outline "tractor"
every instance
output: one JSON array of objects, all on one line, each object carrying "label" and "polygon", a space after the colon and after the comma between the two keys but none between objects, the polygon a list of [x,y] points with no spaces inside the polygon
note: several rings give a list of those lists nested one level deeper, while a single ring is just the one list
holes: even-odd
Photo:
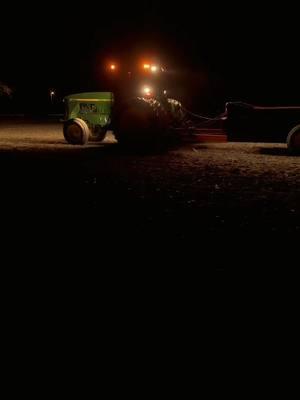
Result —
[{"label": "tractor", "polygon": [[229,141],[254,141],[258,142],[271,141],[286,142],[291,154],[300,153],[300,107],[261,107],[239,102],[226,102],[225,113],[214,118],[210,118],[192,113],[185,109],[180,102],[168,97],[170,83],[170,75],[167,70],[155,61],[141,63],[134,63],[129,66],[112,62],[106,65],[104,82],[110,91],[105,92],[96,92],[75,94],[65,97],[65,106],[64,137],[68,143],[85,145],[88,141],[103,141],[108,130],[112,130],[119,144],[125,147],[136,149],[149,150],[166,149],[172,144],[181,142],[184,137],[188,136],[196,141],[205,133],[215,126],[222,129]]},{"label": "tractor", "polygon": [[121,72],[121,66],[116,63],[110,63],[106,69],[107,74],[106,83],[112,91],[106,92],[96,92],[73,94],[64,98],[65,105],[64,136],[68,143],[85,145],[88,141],[103,141],[108,130],[112,130],[118,142],[125,147],[140,149],[162,149],[179,140],[178,128],[183,126],[186,118],[185,112],[180,102],[167,96],[167,71],[157,63],[145,62],[130,69],[128,68]]}]

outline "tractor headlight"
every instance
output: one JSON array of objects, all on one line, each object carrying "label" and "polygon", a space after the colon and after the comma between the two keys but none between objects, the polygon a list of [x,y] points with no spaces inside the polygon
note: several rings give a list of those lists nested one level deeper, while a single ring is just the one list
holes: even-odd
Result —
[{"label": "tractor headlight", "polygon": [[143,96],[149,97],[153,95],[153,91],[151,87],[146,85],[142,87],[142,92]]},{"label": "tractor headlight", "polygon": [[143,68],[145,72],[153,73],[157,73],[162,69],[157,65],[155,64],[145,63],[143,64]]},{"label": "tractor headlight", "polygon": [[152,65],[151,68],[151,72],[155,73],[158,72],[158,68],[159,69],[157,65]]}]

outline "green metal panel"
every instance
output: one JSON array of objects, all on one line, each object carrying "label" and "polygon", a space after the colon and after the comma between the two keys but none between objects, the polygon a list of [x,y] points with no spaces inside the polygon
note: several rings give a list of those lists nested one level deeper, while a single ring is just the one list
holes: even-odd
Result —
[{"label": "green metal panel", "polygon": [[85,93],[73,94],[65,97],[64,101],[66,105],[66,119],[80,118],[84,120],[89,126],[92,130],[96,126],[106,127],[111,121],[112,108],[114,99],[112,92],[91,92],[89,93]]}]

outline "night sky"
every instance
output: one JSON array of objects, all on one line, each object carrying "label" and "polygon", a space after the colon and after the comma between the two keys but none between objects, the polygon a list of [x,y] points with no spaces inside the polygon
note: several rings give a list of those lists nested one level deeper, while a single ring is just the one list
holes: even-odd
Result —
[{"label": "night sky", "polygon": [[155,54],[169,67],[178,85],[180,97],[195,108],[216,111],[222,108],[226,100],[238,100],[263,104],[300,104],[299,24],[295,5],[290,7],[274,4],[267,6],[253,2],[242,2],[238,5],[225,2],[162,2],[141,0],[138,4],[131,2],[109,2],[107,6],[102,2],[63,3],[53,1],[50,5],[40,2],[39,6],[19,3],[1,6],[1,51],[0,80],[28,93],[40,93],[53,87],[63,94],[81,90],[102,90],[105,85],[99,72],[105,59],[111,57],[123,59]]}]

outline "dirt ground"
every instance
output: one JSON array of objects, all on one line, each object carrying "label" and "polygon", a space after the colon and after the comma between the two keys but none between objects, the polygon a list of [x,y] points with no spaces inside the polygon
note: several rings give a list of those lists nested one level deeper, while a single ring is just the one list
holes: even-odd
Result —
[{"label": "dirt ground", "polygon": [[237,238],[245,238],[246,245],[253,244],[259,236],[261,243],[267,242],[270,235],[299,238],[300,226],[300,157],[288,156],[285,144],[265,143],[190,143],[164,154],[147,155],[125,153],[115,142],[113,135],[109,134],[103,144],[92,143],[82,147],[69,145],[64,141],[61,123],[13,121],[1,120],[0,127],[1,204],[7,231],[11,230],[12,236],[19,232],[21,236],[29,229],[34,229],[36,238],[53,230],[57,232],[53,239],[69,240],[75,247],[84,241],[102,246],[108,238],[114,243],[142,243],[150,249],[155,249],[157,244],[182,245],[203,249],[207,243],[229,243],[232,248]]}]

